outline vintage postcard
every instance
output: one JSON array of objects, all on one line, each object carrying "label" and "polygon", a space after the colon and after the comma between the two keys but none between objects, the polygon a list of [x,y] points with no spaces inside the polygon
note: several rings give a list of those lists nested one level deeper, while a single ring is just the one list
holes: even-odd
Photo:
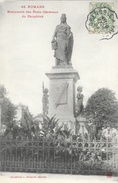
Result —
[{"label": "vintage postcard", "polygon": [[102,183],[106,181],[111,182],[117,181],[118,169],[118,4],[117,0],[109,0],[105,1],[99,0],[79,0],[75,1],[71,0],[52,1],[48,0],[42,1],[32,1],[28,0],[20,1],[14,1],[2,0],[0,3],[0,181],[7,182],[11,181],[16,182],[31,181],[36,182],[40,181],[45,182],[59,181],[80,182],[97,182]]}]

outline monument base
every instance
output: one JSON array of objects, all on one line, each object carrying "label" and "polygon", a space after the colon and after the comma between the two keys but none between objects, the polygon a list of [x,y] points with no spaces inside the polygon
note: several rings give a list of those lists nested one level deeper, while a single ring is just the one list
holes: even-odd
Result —
[{"label": "monument base", "polygon": [[63,129],[62,127],[63,130],[65,125],[68,129],[69,131],[71,128],[71,133],[74,134],[76,133],[76,122],[75,118],[72,120],[65,120],[61,119],[59,120],[59,124],[60,126],[63,125]]},{"label": "monument base", "polygon": [[78,72],[74,70],[72,66],[68,66],[66,67],[53,67],[52,70],[48,73],[46,73],[46,74],[50,81],[49,90],[49,117],[51,117],[55,115],[57,119],[59,119],[60,122],[69,123],[70,120],[73,123],[75,123],[75,84],[79,78],[79,76]]}]

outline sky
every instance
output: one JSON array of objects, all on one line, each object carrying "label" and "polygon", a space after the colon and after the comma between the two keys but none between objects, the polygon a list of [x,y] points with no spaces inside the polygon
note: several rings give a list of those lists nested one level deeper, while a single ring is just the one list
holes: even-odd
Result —
[{"label": "sky", "polygon": [[[21,103],[28,106],[31,113],[36,115],[42,112],[42,83],[44,81],[45,87],[49,88],[49,80],[45,74],[45,73],[50,71],[55,64],[54,52],[51,48],[51,41],[55,28],[60,22],[60,17],[62,13],[65,13],[67,17],[67,22],[73,32],[74,40],[74,44],[72,58],[72,64],[74,69],[79,72],[80,78],[75,86],[83,86],[84,102],[85,106],[89,97],[100,88],[108,88],[112,90],[116,93],[116,97],[118,98],[118,34],[111,38],[113,39],[100,41],[103,36],[102,34],[97,34],[89,33],[85,26],[86,19],[90,9],[89,5],[89,1],[2,1],[0,4],[0,65],[0,84],[4,85],[8,92],[8,96],[15,105]],[[38,11],[55,11],[59,13],[32,13],[33,10]],[[8,13],[8,11],[31,11],[31,13]],[[39,15],[43,15],[43,18],[27,18],[28,15],[32,16]],[[117,1],[113,1],[116,13],[118,13],[118,6]],[[28,8],[28,6],[42,6],[45,8]],[[114,26],[118,25],[117,20]],[[23,19],[22,15],[27,17]],[[25,8],[21,7],[25,6]]]}]

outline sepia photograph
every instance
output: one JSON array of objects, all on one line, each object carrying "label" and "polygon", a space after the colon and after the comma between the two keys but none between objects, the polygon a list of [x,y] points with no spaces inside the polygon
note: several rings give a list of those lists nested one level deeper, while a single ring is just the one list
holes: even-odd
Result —
[{"label": "sepia photograph", "polygon": [[112,183],[118,181],[118,4],[117,0],[98,1],[94,0],[64,0],[52,1],[48,0],[42,1],[18,0],[16,1],[0,0],[0,181],[5,183],[10,181],[15,182],[31,181],[36,182],[61,182],[59,181],[67,182],[94,183],[95,181],[98,183]]}]

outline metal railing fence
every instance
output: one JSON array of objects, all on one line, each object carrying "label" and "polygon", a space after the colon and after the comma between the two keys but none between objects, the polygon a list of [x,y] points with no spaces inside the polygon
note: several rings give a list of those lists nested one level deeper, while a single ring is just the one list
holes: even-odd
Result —
[{"label": "metal railing fence", "polygon": [[20,140],[11,140],[0,138],[0,171],[19,172],[26,172],[49,173],[53,173],[76,174],[97,174],[106,175],[112,173],[118,173],[118,142],[116,141],[103,140],[99,141],[96,140],[92,141],[88,140],[76,141],[71,141],[60,143],[59,141],[55,140],[31,139],[31,140],[27,139],[22,141]]}]

